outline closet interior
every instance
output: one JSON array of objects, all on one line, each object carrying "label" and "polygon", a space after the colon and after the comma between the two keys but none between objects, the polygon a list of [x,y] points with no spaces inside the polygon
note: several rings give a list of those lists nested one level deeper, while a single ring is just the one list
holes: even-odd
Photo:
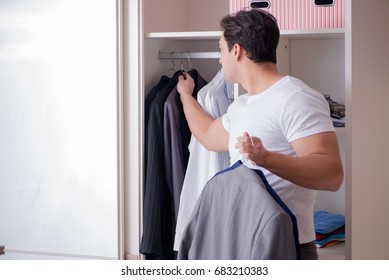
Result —
[{"label": "closet interior", "polygon": [[[212,0],[143,0],[144,40],[143,69],[144,99],[151,89],[159,80],[162,75],[172,76],[175,70],[188,70],[192,68],[197,70],[205,80],[210,81],[220,69],[218,57],[218,43],[221,33],[219,25],[220,19],[227,14],[248,6],[248,1]],[[319,29],[281,29],[281,38],[278,50],[278,65],[280,72],[284,75],[290,75],[300,78],[313,88],[324,94],[330,95],[331,99],[345,105],[345,33],[343,28]],[[345,190],[344,183],[337,193],[319,192],[316,205],[316,210],[322,210],[338,214],[345,215]],[[321,249],[318,255],[322,258],[344,258],[344,245],[331,250]],[[336,128],[342,155],[343,163],[345,156],[345,128]],[[282,1],[273,1],[275,5],[280,5],[283,14],[288,13],[287,6],[282,6]],[[245,91],[240,86],[235,85],[235,96]]]}]

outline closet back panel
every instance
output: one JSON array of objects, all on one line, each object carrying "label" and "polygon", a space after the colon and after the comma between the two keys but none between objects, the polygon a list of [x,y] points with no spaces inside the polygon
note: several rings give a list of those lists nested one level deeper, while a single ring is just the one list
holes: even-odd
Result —
[{"label": "closet back panel", "polygon": [[316,39],[302,40],[290,40],[290,74],[302,79],[309,85],[323,94],[329,94],[333,100],[345,104],[345,64],[344,39]]},{"label": "closet back panel", "polygon": [[228,14],[229,10],[228,0],[211,0],[213,1],[204,0],[144,0],[144,11],[145,21],[144,19],[145,32],[164,32],[201,31],[220,30],[219,22],[222,17]]},{"label": "closet back panel", "polygon": [[188,3],[188,31],[213,31],[220,30],[220,21],[223,17],[229,13],[228,0],[189,0]]},{"label": "closet back panel", "polygon": [[187,16],[186,12],[187,8],[187,1],[177,0],[162,0],[158,1],[154,0],[143,0],[144,24],[144,32],[163,32],[170,31],[168,32],[186,31],[187,27]]},{"label": "closet back panel", "polygon": [[[345,104],[345,62],[344,39],[339,38],[335,39],[327,38],[325,39],[291,39],[289,43],[290,49],[290,75],[300,78],[310,86],[323,94],[329,94],[333,100]],[[344,182],[338,192],[330,192],[322,191],[318,192],[317,201],[315,207],[316,210],[322,210],[345,215],[345,184]],[[342,159],[343,165],[345,165],[345,136],[343,132],[337,133]]]}]

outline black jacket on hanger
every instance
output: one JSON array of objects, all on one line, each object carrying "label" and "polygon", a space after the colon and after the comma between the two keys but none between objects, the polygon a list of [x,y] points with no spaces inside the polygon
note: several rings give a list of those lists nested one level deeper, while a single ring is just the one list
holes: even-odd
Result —
[{"label": "black jacket on hanger", "polygon": [[[168,97],[164,104],[164,116],[163,121],[164,125],[163,129],[164,139],[163,147],[164,149],[165,171],[167,180],[167,184],[172,197],[174,210],[174,224],[176,226],[181,192],[189,159],[189,150],[188,148],[190,141],[192,135],[184,113],[183,106],[177,88],[174,88]],[[187,73],[189,73],[195,81],[195,87],[192,95],[196,98],[198,91],[208,83],[199,75],[197,71],[193,70]]]},{"label": "black jacket on hanger", "polygon": [[[144,116],[144,122],[146,126],[145,128],[146,128],[144,132],[145,133],[144,138],[144,143],[147,144],[148,140],[148,135],[147,126],[149,118],[150,112],[150,108],[155,98],[160,91],[162,91],[165,86],[166,86],[170,79],[167,75],[162,75],[158,83],[151,89],[148,95],[147,95],[145,99]],[[144,149],[144,175],[146,175],[147,165],[147,149]],[[145,177],[144,179],[143,177],[144,181],[145,183]]]},{"label": "black jacket on hanger", "polygon": [[[139,252],[146,256],[146,259],[175,259],[176,255],[173,250],[173,246],[175,230],[174,205],[172,193],[167,181],[164,154],[164,133],[163,128],[164,104],[169,95],[177,85],[178,81],[178,77],[183,71],[177,71],[169,81],[159,91],[154,88],[157,92],[156,95],[150,106],[147,127],[146,126],[147,141],[145,144],[146,164],[145,185],[144,189],[143,226],[143,234]],[[196,70],[187,71],[194,78],[196,85],[198,77],[201,77]],[[197,94],[198,89],[194,91]],[[184,115],[181,119],[185,119]]]}]

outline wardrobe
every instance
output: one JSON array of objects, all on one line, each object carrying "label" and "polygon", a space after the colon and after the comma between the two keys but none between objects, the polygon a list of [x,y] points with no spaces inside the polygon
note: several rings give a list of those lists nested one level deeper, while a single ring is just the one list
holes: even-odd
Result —
[{"label": "wardrobe", "polygon": [[[337,249],[335,253],[324,253],[322,258],[371,259],[382,259],[389,258],[385,235],[389,228],[387,199],[389,192],[386,168],[389,164],[388,150],[389,128],[385,123],[389,113],[388,76],[389,57],[385,48],[389,39],[387,34],[381,31],[383,26],[388,26],[389,20],[385,14],[389,7],[389,3],[384,0],[377,1],[345,0],[341,2],[343,26],[335,28],[328,26],[312,29],[297,25],[297,29],[281,29],[281,37],[278,53],[278,65],[282,74],[288,74],[301,78],[311,86],[324,94],[329,94],[332,99],[346,105],[346,127],[336,129],[340,145],[345,172],[344,182],[340,190],[334,193],[323,192],[318,195],[316,208],[346,215],[346,239],[345,246]],[[172,60],[179,66],[187,67],[190,58],[191,65],[200,71],[204,78],[210,80],[220,67],[218,60],[213,54],[218,51],[218,41],[221,34],[219,24],[220,19],[228,13],[249,4],[249,1],[207,0],[144,0],[132,5],[134,10],[130,11],[130,23],[138,21],[139,29],[129,26],[129,41],[134,40],[139,44],[129,43],[129,60],[133,61],[128,77],[128,104],[132,104],[128,114],[129,140],[126,144],[133,153],[127,160],[130,167],[136,167],[128,178],[126,188],[132,194],[126,198],[131,218],[125,235],[130,239],[126,244],[127,258],[138,258],[138,241],[141,236],[142,172],[142,138],[144,125],[142,103],[147,92],[160,76],[171,68]],[[299,1],[268,1],[275,5],[281,5],[281,15],[289,14],[291,21],[296,14],[296,7],[293,11],[281,2],[293,3],[299,8]],[[236,95],[243,91],[236,85]],[[140,133],[134,136],[133,131]],[[140,106],[135,108],[134,103]]]},{"label": "wardrobe", "polygon": [[[1,204],[0,259],[142,259],[139,251],[142,232],[144,165],[144,103],[146,94],[161,75],[171,73],[172,58],[177,68],[196,68],[208,82],[220,68],[217,55],[220,33],[219,22],[224,15],[248,5],[248,0],[128,0],[106,1],[98,5],[91,0],[75,1],[56,0],[46,9],[42,1],[35,0],[28,4],[2,4],[0,10],[1,79],[0,94],[1,122],[0,178]],[[389,228],[389,180],[387,174],[389,163],[389,67],[389,35],[385,29],[389,24],[389,0],[341,0],[344,26],[338,27],[281,29],[281,39],[278,51],[279,68],[282,74],[290,74],[301,78],[313,87],[346,105],[346,127],[337,130],[345,171],[344,184],[337,193],[320,192],[315,208],[344,214],[346,218],[346,241],[344,247],[322,253],[322,258],[371,259],[389,259],[389,246],[385,239]],[[294,23],[303,0],[269,0],[274,8],[279,6],[279,21]],[[244,91],[235,84],[235,96]]]}]

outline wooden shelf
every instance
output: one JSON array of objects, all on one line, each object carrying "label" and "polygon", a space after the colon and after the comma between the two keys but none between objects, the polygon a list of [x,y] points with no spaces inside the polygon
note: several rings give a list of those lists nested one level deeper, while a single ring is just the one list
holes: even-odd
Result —
[{"label": "wooden shelf", "polygon": [[[188,32],[156,32],[146,33],[145,36],[147,38],[162,39],[177,40],[214,40],[219,39],[222,34],[222,31],[190,31]],[[292,39],[317,39],[340,38],[344,38],[345,30],[343,29],[316,29],[314,30],[281,30],[280,33],[281,37],[286,37]]]},{"label": "wooden shelf", "polygon": [[342,242],[328,247],[322,248],[317,248],[319,260],[344,260],[345,258],[345,242]]},{"label": "wooden shelf", "polygon": [[281,37],[287,37],[291,39],[335,39],[344,38],[345,36],[345,29],[316,29],[312,30],[282,30],[280,31]]},{"label": "wooden shelf", "polygon": [[219,39],[223,32],[219,31],[197,31],[195,32],[158,32],[146,33],[145,37],[148,38],[164,39],[177,40],[208,40]]}]

